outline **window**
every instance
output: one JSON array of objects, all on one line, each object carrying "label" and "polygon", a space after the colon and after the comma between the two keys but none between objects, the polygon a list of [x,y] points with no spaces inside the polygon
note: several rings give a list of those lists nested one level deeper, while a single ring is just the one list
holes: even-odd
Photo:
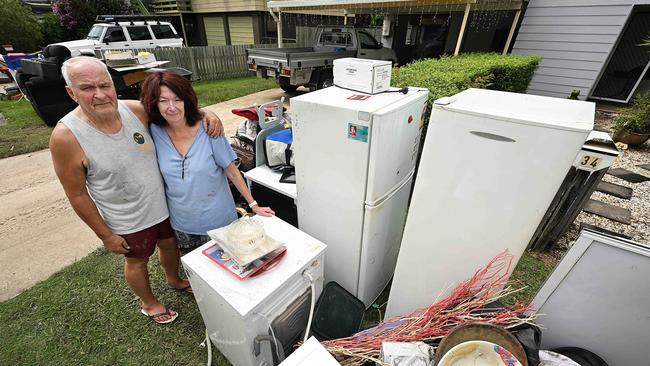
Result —
[{"label": "window", "polygon": [[107,31],[105,36],[104,38],[104,42],[125,42],[126,40],[124,33],[121,27],[110,27]]},{"label": "window", "polygon": [[154,36],[158,39],[179,38],[178,35],[177,36],[169,25],[151,25],[151,29],[153,32]]},{"label": "window", "polygon": [[87,36],[87,39],[95,40],[99,40],[103,30],[104,30],[104,27],[98,26],[93,26],[89,32]]},{"label": "window", "polygon": [[128,27],[127,27],[130,37],[132,41],[147,40],[153,39],[152,38],[147,26],[130,26]]},{"label": "window", "polygon": [[352,46],[352,38],[350,33],[342,33],[322,32],[320,38],[320,43],[324,45],[335,45]]},{"label": "window", "polygon": [[359,37],[359,41],[361,45],[361,48],[372,49],[378,49],[379,47],[378,43],[376,41],[370,34],[364,32],[360,32],[358,33]]}]

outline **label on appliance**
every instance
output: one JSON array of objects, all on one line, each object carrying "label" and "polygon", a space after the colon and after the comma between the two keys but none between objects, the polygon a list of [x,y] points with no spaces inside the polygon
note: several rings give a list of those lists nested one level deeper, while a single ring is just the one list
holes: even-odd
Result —
[{"label": "label on appliance", "polygon": [[349,123],[348,126],[348,138],[354,140],[360,141],[364,143],[368,141],[368,127],[351,123]]},{"label": "label on appliance", "polygon": [[369,99],[370,97],[369,95],[359,94],[355,94],[347,98],[349,100],[363,101]]}]

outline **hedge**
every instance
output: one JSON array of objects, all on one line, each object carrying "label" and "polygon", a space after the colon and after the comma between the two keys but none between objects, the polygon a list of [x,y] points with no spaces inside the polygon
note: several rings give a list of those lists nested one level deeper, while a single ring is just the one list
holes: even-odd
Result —
[{"label": "hedge", "polygon": [[537,56],[505,55],[494,53],[475,53],[456,56],[445,56],[439,59],[428,59],[416,61],[398,68],[393,68],[392,79],[393,86],[400,87],[410,86],[427,88],[429,92],[429,108],[434,100],[446,96],[450,96],[469,88],[481,88],[524,93],[541,58]]}]

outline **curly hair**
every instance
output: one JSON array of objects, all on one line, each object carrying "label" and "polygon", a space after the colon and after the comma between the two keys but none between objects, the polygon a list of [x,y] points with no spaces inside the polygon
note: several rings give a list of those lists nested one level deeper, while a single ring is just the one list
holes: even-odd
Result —
[{"label": "curly hair", "polygon": [[150,74],[146,77],[141,86],[141,91],[140,100],[144,107],[148,115],[151,122],[161,126],[167,125],[167,121],[163,117],[158,108],[158,102],[160,95],[161,87],[166,86],[175,94],[184,101],[184,109],[187,125],[192,126],[199,122],[203,117],[198,107],[198,98],[192,87],[191,82],[184,77],[171,71],[163,71]]}]

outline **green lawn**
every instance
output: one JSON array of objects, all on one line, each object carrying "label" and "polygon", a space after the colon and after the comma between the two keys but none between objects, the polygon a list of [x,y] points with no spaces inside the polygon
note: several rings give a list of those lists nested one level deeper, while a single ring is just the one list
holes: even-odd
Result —
[{"label": "green lawn", "polygon": [[[174,323],[160,326],[139,313],[139,303],[127,286],[122,273],[123,258],[100,249],[14,298],[0,303],[0,345],[0,365],[203,365],[207,358],[206,349],[198,347],[204,337],[204,325],[192,295],[167,289],[164,280],[164,275],[156,258],[150,262],[152,287],[164,304],[179,312],[180,316]],[[227,361],[216,350],[213,354],[213,365],[228,365]]]},{"label": "green lawn", "polygon": [[[0,100],[0,113],[7,119],[7,124],[0,126],[0,158],[5,158],[11,156],[27,153],[44,149],[48,147],[49,138],[51,130],[36,114],[27,100],[23,99],[19,101]],[[276,83],[270,79],[258,79],[252,76],[232,79],[212,81],[203,81],[194,83],[194,87],[198,95],[201,106],[214,104],[264,90],[277,87]]]},{"label": "green lawn", "polygon": [[18,101],[0,100],[0,112],[6,120],[6,124],[0,127],[0,158],[5,158],[11,156],[17,155],[40,150],[47,148],[51,129],[38,117],[32,108],[30,103],[24,99]]},{"label": "green lawn", "polygon": [[[206,350],[198,346],[204,338],[204,326],[197,306],[192,295],[166,289],[163,274],[157,259],[153,256],[150,266],[152,287],[163,303],[181,314],[174,323],[162,326],[154,323],[139,313],[139,304],[128,288],[122,274],[122,258],[100,249],[12,299],[0,303],[0,323],[2,327],[0,334],[0,365],[201,365],[207,360]],[[552,269],[533,254],[526,253],[513,274],[514,279],[530,287],[505,302],[530,301]],[[379,321],[379,312],[372,307],[367,313],[367,320],[363,327],[368,327]],[[213,365],[229,365],[225,359],[213,346]]]},{"label": "green lawn", "polygon": [[548,263],[541,259],[545,255],[534,252],[526,252],[521,258],[511,277],[514,288],[523,288],[523,290],[505,297],[502,302],[507,305],[512,305],[517,302],[526,303],[530,302],[544,282],[550,275],[556,263],[554,259],[546,260],[553,263]]},{"label": "green lawn", "polygon": [[224,80],[212,81],[203,81],[194,83],[194,88],[198,95],[200,106],[205,106],[218,103],[257,92],[278,87],[277,83],[272,79],[258,79],[254,77],[247,77]]}]

